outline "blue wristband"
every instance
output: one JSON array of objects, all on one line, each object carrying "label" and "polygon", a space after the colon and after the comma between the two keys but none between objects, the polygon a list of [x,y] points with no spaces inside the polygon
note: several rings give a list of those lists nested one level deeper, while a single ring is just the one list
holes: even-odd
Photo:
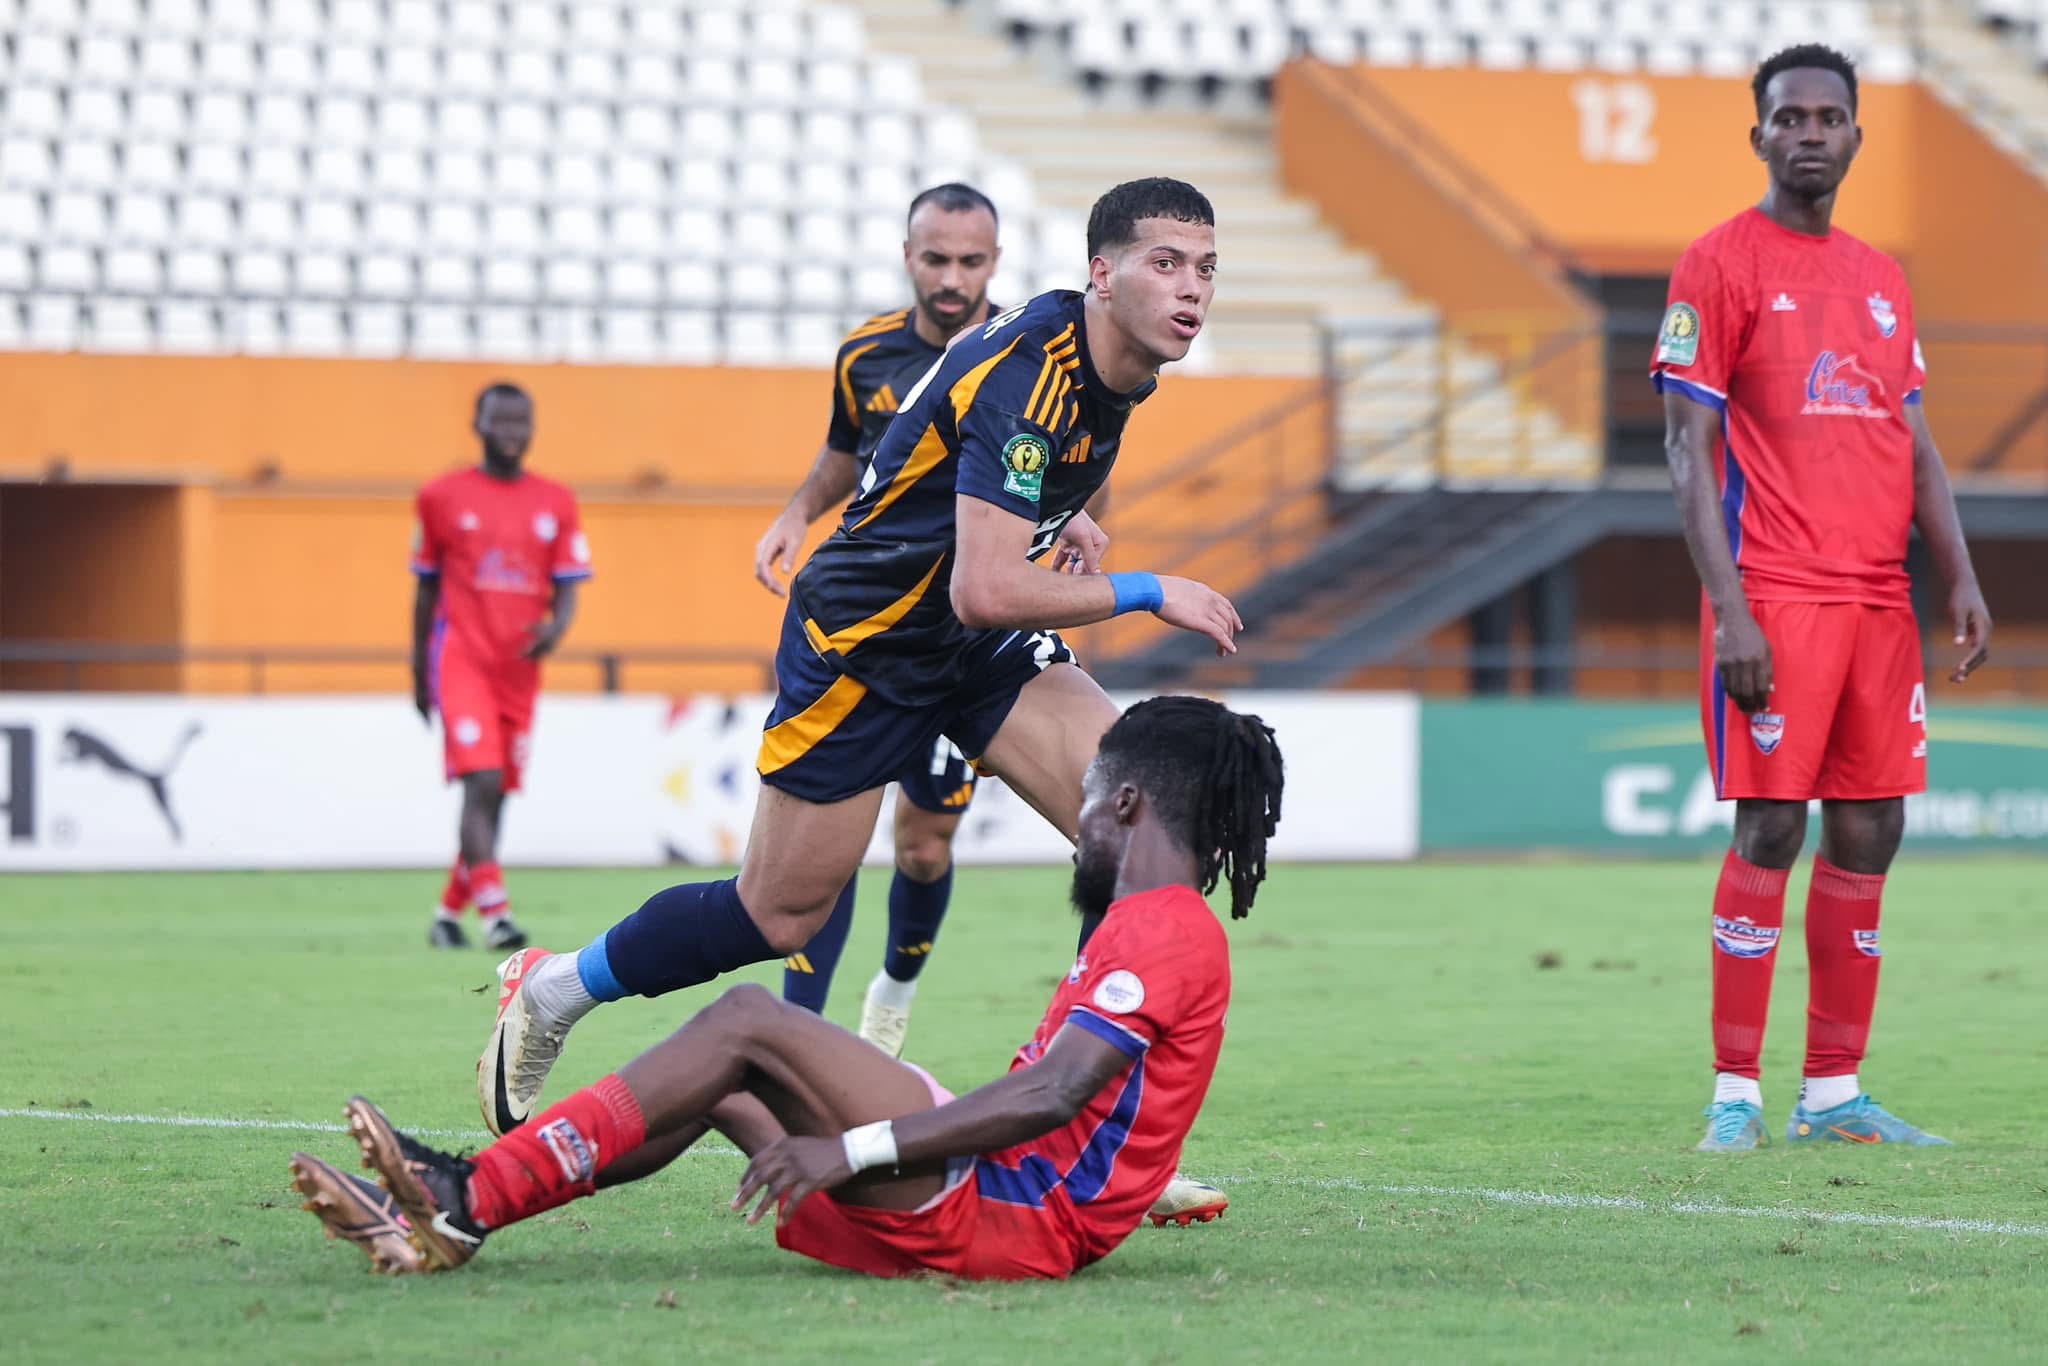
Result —
[{"label": "blue wristband", "polygon": [[1163,589],[1156,575],[1148,571],[1112,573],[1106,576],[1114,594],[1114,615],[1121,615],[1135,611],[1155,612],[1163,606],[1164,598]]}]

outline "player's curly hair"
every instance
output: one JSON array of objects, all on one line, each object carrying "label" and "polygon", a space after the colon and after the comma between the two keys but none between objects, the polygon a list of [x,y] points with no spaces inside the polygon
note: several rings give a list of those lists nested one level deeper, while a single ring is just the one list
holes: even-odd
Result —
[{"label": "player's curly hair", "polygon": [[1101,196],[1092,207],[1086,230],[1087,251],[1091,259],[1113,249],[1130,244],[1136,237],[1138,223],[1146,219],[1161,218],[1214,227],[1216,220],[1212,204],[1198,189],[1183,181],[1159,176],[1120,183]]},{"label": "player's curly hair", "polygon": [[1759,65],[1752,79],[1752,91],[1759,123],[1767,116],[1767,87],[1774,77],[1786,71],[1798,69],[1816,69],[1834,72],[1843,79],[1847,87],[1851,114],[1856,113],[1858,98],[1858,81],[1854,61],[1840,51],[1819,43],[1805,43],[1786,48],[1768,57]]},{"label": "player's curly hair", "polygon": [[1232,918],[1245,917],[1267,872],[1266,845],[1280,819],[1284,765],[1272,730],[1257,716],[1236,713],[1211,700],[1192,696],[1162,696],[1138,703],[1127,710],[1104,736],[1098,753],[1104,777],[1113,782],[1131,781],[1142,791],[1175,842],[1198,855],[1201,891],[1212,892],[1221,878],[1229,883]]}]

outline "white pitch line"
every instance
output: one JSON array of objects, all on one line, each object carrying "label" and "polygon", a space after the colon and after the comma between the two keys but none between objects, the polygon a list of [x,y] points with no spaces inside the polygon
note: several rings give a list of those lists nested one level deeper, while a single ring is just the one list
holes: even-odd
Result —
[{"label": "white pitch line", "polygon": [[[31,1119],[182,1128],[338,1133],[347,1133],[346,1126],[338,1123],[172,1115],[115,1114],[86,1110],[31,1109],[0,1109],[0,1119]],[[428,1137],[476,1140],[488,1140],[491,1136],[482,1130],[408,1129],[408,1133]]]},{"label": "white pitch line", "polygon": [[[1251,1174],[1211,1178],[1220,1186],[1265,1185],[1349,1191],[1362,1194],[1446,1197],[1525,1207],[1776,1220],[1832,1225],[2041,1238],[2048,1238],[2048,1225],[2013,1222],[1777,1207],[1737,1206],[1699,1200],[1652,1201],[1630,1196],[1585,1195],[1475,1187],[1410,1184],[1377,1184],[1344,1177],[1283,1177]],[[161,1127],[330,1133],[347,1132],[340,1123],[174,1115],[147,1115],[33,1108],[0,1110],[0,1119],[28,1119]],[[485,1142],[491,1136],[482,1130],[417,1129],[406,1131],[420,1136]],[[689,1150],[689,1155],[738,1157],[738,1150],[727,1147],[699,1145]]]},{"label": "white pitch line", "polygon": [[1421,1195],[1473,1199],[1489,1203],[1533,1207],[1695,1215],[1778,1220],[1839,1225],[2029,1237],[2048,1237],[2048,1225],[1998,1221],[1777,1207],[1733,1206],[1710,1201],[1678,1200],[1660,1202],[1625,1196],[1580,1195],[1532,1191],[1429,1185],[1372,1184],[1349,1178],[1270,1178],[1247,1176],[1217,1179],[1221,1185],[1270,1183],[1390,1195]]}]

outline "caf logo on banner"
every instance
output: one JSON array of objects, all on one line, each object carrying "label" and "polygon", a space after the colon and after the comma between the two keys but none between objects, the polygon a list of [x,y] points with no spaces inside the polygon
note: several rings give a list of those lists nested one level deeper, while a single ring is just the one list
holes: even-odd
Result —
[{"label": "caf logo on banner", "polygon": [[1782,713],[1758,712],[1750,718],[1750,731],[1755,745],[1764,756],[1771,756],[1783,740],[1786,722]]}]

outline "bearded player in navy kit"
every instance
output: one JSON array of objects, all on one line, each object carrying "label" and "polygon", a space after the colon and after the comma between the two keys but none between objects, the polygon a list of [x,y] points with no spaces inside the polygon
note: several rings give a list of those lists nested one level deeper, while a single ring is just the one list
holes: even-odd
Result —
[{"label": "bearded player in navy kit", "polygon": [[[915,305],[869,319],[846,336],[835,358],[828,432],[810,473],[756,547],[755,577],[778,596],[787,596],[776,569],[788,574],[808,527],[828,510],[842,510],[902,401],[960,333],[986,324],[992,312],[986,289],[999,261],[997,210],[988,198],[968,185],[949,183],[919,193],[909,207],[904,257]],[[901,1057],[919,976],[929,960],[949,903],[953,877],[952,841],[974,796],[977,774],[954,743],[942,736],[902,768],[893,826],[895,870],[890,890],[883,964],[865,991],[859,1034],[893,1056]],[[849,878],[825,923],[802,950],[785,959],[784,999],[822,1014],[851,925],[858,878]]]},{"label": "bearded player in navy kit", "polygon": [[[530,1119],[570,1028],[601,1001],[664,994],[800,950],[824,922],[866,848],[886,785],[942,734],[1074,840],[1084,775],[1118,709],[1081,669],[1056,631],[1139,610],[1212,639],[1219,653],[1233,653],[1242,622],[1228,599],[1196,581],[1141,572],[1100,573],[1104,537],[1083,509],[1107,479],[1132,409],[1152,393],[1160,367],[1185,356],[1208,312],[1217,264],[1211,203],[1184,182],[1156,178],[1119,185],[1096,202],[1088,224],[1088,288],[1044,294],[960,338],[903,401],[838,528],[795,577],[776,662],[779,689],[757,762],[763,785],[739,876],[667,888],[574,955],[527,948],[505,962],[498,1017],[478,1070],[481,1111],[496,1134]],[[1220,1192],[1178,1181],[1153,1220],[1213,1218],[1226,1204]]]}]

